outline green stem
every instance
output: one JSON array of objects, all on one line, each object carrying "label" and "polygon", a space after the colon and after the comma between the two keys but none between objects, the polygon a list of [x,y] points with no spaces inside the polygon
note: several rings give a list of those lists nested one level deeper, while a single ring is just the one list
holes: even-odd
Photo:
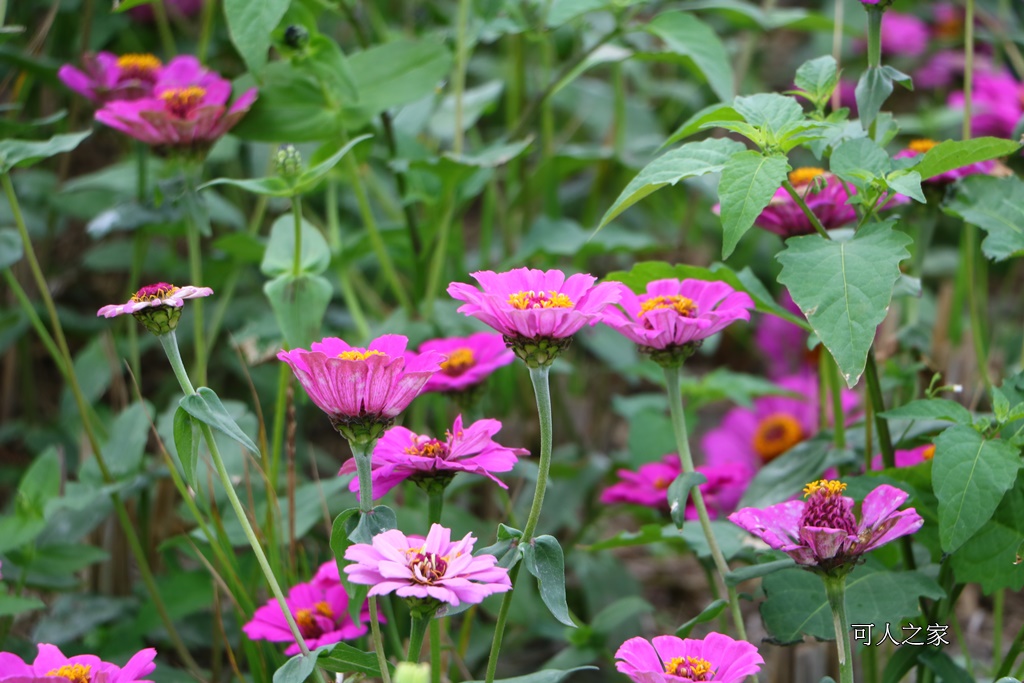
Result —
[{"label": "green stem", "polygon": [[[200,385],[206,385],[207,357],[203,318],[204,305],[203,298],[193,300],[190,306],[193,315],[194,335],[194,373]],[[200,227],[195,218],[194,211],[190,210],[186,212],[188,216],[186,232],[190,273],[190,286],[202,286],[203,282],[202,260]],[[186,201],[198,206],[199,199],[194,180],[191,172],[186,172],[187,183],[186,192],[192,195]]]},{"label": "green stem", "polygon": [[208,50],[212,35],[213,24],[216,13],[217,2],[214,0],[204,0],[202,8],[200,31],[196,53],[197,58],[200,63],[204,63],[208,54]]},{"label": "green stem", "polygon": [[270,467],[268,474],[268,479],[273,487],[277,487],[284,440],[284,433],[287,409],[287,390],[292,374],[287,364],[281,363],[279,367],[279,371],[272,436]]},{"label": "green stem", "polygon": [[979,374],[985,385],[986,389],[991,390],[992,382],[989,374],[983,315],[981,304],[981,293],[986,287],[986,283],[977,275],[977,266],[982,256],[977,246],[977,228],[966,222],[963,226],[965,279],[967,283],[966,292],[971,329],[972,344],[974,349]]},{"label": "green stem", "polygon": [[[349,266],[338,258],[339,267],[337,273],[343,299],[352,319],[361,340],[366,342],[370,337],[370,329],[349,275]],[[337,182],[333,176],[329,176],[325,198],[325,205],[328,227],[328,235],[336,257],[342,256],[343,249],[337,193]]]},{"label": "green stem", "polygon": [[292,269],[292,275],[298,277],[302,271],[302,219],[301,196],[296,193],[291,199],[293,218],[294,216],[294,251]]},{"label": "green stem", "polygon": [[[844,9],[846,0],[835,0],[834,7],[834,23],[832,41],[832,55],[836,63],[838,69],[841,65],[844,23]],[[841,90],[837,85],[831,96],[831,107],[833,111],[838,110],[841,106],[840,102]]]},{"label": "green stem", "polygon": [[868,45],[867,50],[868,68],[877,68],[881,66],[881,30],[884,13],[884,10],[876,6],[864,5],[868,13],[867,36]]},{"label": "green stem", "polygon": [[372,514],[373,507],[372,484],[372,470],[371,461],[376,439],[368,442],[349,442],[356,464],[357,469],[360,515]]},{"label": "green stem", "polygon": [[436,523],[440,524],[444,502],[444,490],[430,491],[428,495],[428,527]]},{"label": "green stem", "polygon": [[822,576],[829,604],[832,612],[836,639],[837,652],[840,671],[840,683],[853,683],[852,653],[849,635],[849,625],[846,617],[845,594],[845,576],[837,577]]},{"label": "green stem", "polygon": [[885,469],[895,468],[895,455],[887,420],[881,416],[885,409],[877,367],[874,355],[874,349],[873,344],[868,353],[864,374],[868,390],[868,397],[872,405],[875,418],[875,424]]},{"label": "green stem", "polygon": [[468,33],[469,14],[471,7],[471,0],[459,0],[458,7],[456,31],[456,51],[453,81],[454,117],[453,146],[452,150],[454,154],[461,155],[463,151],[464,135],[463,131],[464,109],[464,98],[466,75],[466,68],[469,56]]},{"label": "green stem", "polygon": [[173,34],[171,30],[164,0],[154,0],[151,4],[162,48],[163,48],[165,60],[169,60],[175,56],[176,52]]},{"label": "green stem", "polygon": [[783,186],[791,197],[797,204],[819,234],[826,239],[832,240],[824,226],[818,218],[808,206],[803,198],[796,190],[788,179],[783,182]]},{"label": "green stem", "polygon": [[829,385],[832,401],[832,415],[834,434],[834,443],[837,449],[842,450],[846,448],[845,429],[845,416],[842,403],[842,384],[841,373],[835,360],[827,349],[822,348],[822,353],[828,355],[829,379]]},{"label": "green stem", "polygon": [[1018,630],[1018,631],[1008,650],[1006,656],[1002,658],[994,677],[997,680],[1008,675],[1014,663],[1024,648],[1024,626]]},{"label": "green stem", "polygon": [[378,664],[381,674],[382,683],[391,683],[387,659],[384,651],[382,638],[380,628],[377,607],[377,597],[373,596],[368,599],[371,634]]},{"label": "green stem", "polygon": [[[725,589],[735,629],[740,640],[746,640],[747,637],[736,590],[724,580],[729,569],[713,531],[700,487],[692,487],[691,496],[714,563]],[[671,419],[677,447],[683,472],[694,473],[695,469],[688,441],[680,384],[682,365],[663,367]]]},{"label": "green stem", "polygon": [[966,141],[971,138],[971,120],[973,105],[973,95],[974,39],[975,5],[974,0],[966,0],[964,23],[965,30],[964,45],[964,89],[962,139]]},{"label": "green stem", "polygon": [[10,268],[3,268],[3,274],[4,278],[41,341],[54,360],[58,369],[66,380],[68,379],[66,368],[61,355],[52,337],[46,329],[44,324],[36,312],[26,293],[12,272]]},{"label": "green stem", "polygon": [[521,562],[515,565],[509,572],[509,579],[513,588],[504,594],[496,619],[495,628],[485,676],[485,683],[494,683],[497,668],[498,658],[502,643],[504,632],[511,606],[511,598],[521,566]]},{"label": "green stem", "polygon": [[993,667],[998,668],[1002,654],[1003,630],[1004,611],[1005,601],[1005,589],[1001,588],[995,592],[993,599],[993,634],[992,638],[993,660]]},{"label": "green stem", "polygon": [[415,663],[419,662],[419,657],[428,626],[428,622],[432,621],[431,616],[418,616],[414,614],[411,618],[411,625],[409,645],[407,652],[406,661]]},{"label": "green stem", "polygon": [[451,231],[456,201],[456,193],[453,187],[448,193],[445,212],[438,230],[438,235],[431,263],[429,268],[424,305],[425,314],[428,319],[432,316],[434,302],[444,269],[446,261],[445,257],[448,249],[448,242]]},{"label": "green stem", "polygon": [[432,618],[429,625],[430,647],[431,683],[441,683],[442,679],[441,662],[441,640],[440,619]]}]

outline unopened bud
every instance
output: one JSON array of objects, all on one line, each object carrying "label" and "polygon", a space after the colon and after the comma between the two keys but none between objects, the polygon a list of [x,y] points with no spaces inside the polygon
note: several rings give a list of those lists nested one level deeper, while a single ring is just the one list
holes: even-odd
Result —
[{"label": "unopened bud", "polygon": [[279,175],[285,178],[291,178],[299,175],[302,171],[302,158],[300,153],[293,145],[287,144],[280,147],[276,154],[276,170]]},{"label": "unopened bud", "polygon": [[285,29],[284,38],[286,45],[291,48],[296,50],[304,48],[309,43],[309,32],[305,27],[296,24],[292,24]]}]

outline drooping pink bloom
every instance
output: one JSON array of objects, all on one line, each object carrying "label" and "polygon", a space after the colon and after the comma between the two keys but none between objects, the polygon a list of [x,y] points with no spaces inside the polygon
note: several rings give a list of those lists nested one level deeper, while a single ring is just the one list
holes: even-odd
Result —
[{"label": "drooping pink bloom", "polygon": [[[849,196],[840,179],[821,168],[797,168],[789,174],[789,179],[794,188],[825,228],[829,229],[845,226],[856,219],[856,210],[847,203]],[[784,237],[815,233],[813,225],[784,187],[780,188],[755,221],[755,225]]]},{"label": "drooping pink bloom", "polygon": [[20,681],[29,681],[40,678],[50,681],[61,678],[66,679],[72,683],[152,683],[152,680],[141,678],[152,672],[157,666],[152,662],[156,655],[156,650],[152,648],[143,649],[137,653],[122,667],[102,661],[94,655],[81,655],[66,657],[56,646],[49,644],[38,644],[38,653],[32,664],[27,664],[19,657],[13,654],[4,652],[0,653],[0,683]]},{"label": "drooping pink bloom", "polygon": [[[1006,70],[995,73],[978,71],[973,75],[973,89],[971,127],[972,136],[993,136],[1003,138],[1011,138],[1014,130],[1024,115],[1024,82],[1020,82]],[[959,91],[951,94],[948,99],[949,107],[962,108],[964,103],[964,93]]]},{"label": "drooping pink bloom", "polygon": [[183,150],[203,151],[234,126],[251,106],[257,97],[257,91],[254,87],[241,95],[228,107],[232,89],[230,82],[202,66],[192,55],[173,58],[160,72],[151,96],[132,101],[111,101],[96,113],[97,120],[153,146]]},{"label": "drooping pink bloom", "polygon": [[[928,179],[924,182],[945,185],[970,175],[991,173],[997,166],[997,162],[993,160],[984,160],[953,169]],[[916,156],[923,155],[939,143],[929,139],[919,139],[911,141],[907,148],[898,152],[893,156],[897,159],[918,157]]]},{"label": "drooping pink bloom", "polygon": [[753,302],[746,293],[736,291],[726,283],[688,279],[684,280],[665,279],[649,282],[645,293],[638,296],[624,285],[620,285],[620,306],[610,306],[602,313],[602,321],[647,351],[669,351],[690,346],[694,347],[710,336],[717,333],[737,320],[749,320]]},{"label": "drooping pink bloom", "polygon": [[507,348],[500,334],[489,332],[480,332],[464,337],[458,337],[429,340],[420,345],[419,352],[433,351],[444,357],[440,365],[441,370],[430,379],[424,388],[424,392],[459,392],[479,384],[497,369],[513,362],[515,358],[514,352]]},{"label": "drooping pink bloom", "polygon": [[[776,380],[777,385],[797,396],[767,396],[754,399],[753,408],[738,407],[728,412],[719,426],[706,434],[701,442],[707,464],[718,465],[737,463],[755,471],[765,464],[817,433],[821,419],[819,415],[818,380],[816,374],[804,373]],[[844,419],[848,419],[858,404],[857,393],[844,388],[842,394]],[[831,421],[830,414],[825,419]]]},{"label": "drooping pink bloom", "polygon": [[[291,588],[285,601],[307,645],[311,650],[318,647],[360,637],[367,632],[368,611],[361,614],[359,623],[353,622],[348,612],[348,596],[345,586],[341,583],[336,562],[332,559],[320,567],[312,581],[297,584]],[[274,598],[256,610],[251,620],[243,626],[244,633],[252,640],[262,640],[291,643],[285,651],[287,655],[295,655],[301,650],[295,641],[280,605]]]},{"label": "drooping pink bloom", "polygon": [[[905,450],[896,450],[894,453],[895,467],[899,468],[910,467],[933,460],[935,449],[934,444],[926,444],[913,449]],[[872,470],[880,470],[884,469],[884,463],[881,454],[876,454],[872,460]]]},{"label": "drooping pink bloom", "polygon": [[407,338],[400,335],[384,335],[370,342],[367,348],[355,348],[338,338],[327,338],[312,344],[311,350],[297,349],[280,352],[277,357],[288,364],[312,401],[329,416],[336,428],[341,429],[356,422],[369,428],[375,424],[388,425],[421,391],[432,375],[438,371],[442,356],[432,351],[405,357]]},{"label": "drooping pink bloom", "polygon": [[658,636],[649,641],[641,637],[632,638],[624,642],[615,653],[616,669],[630,678],[636,683],[693,683],[709,681],[716,683],[740,683],[746,677],[756,675],[765,662],[755,646],[745,641],[738,641],[717,632],[711,632],[703,639],[682,639],[675,636]]},{"label": "drooping pink bloom", "polygon": [[152,54],[126,54],[119,57],[109,52],[101,52],[97,54],[87,54],[83,57],[81,70],[69,64],[63,65],[58,72],[58,76],[67,87],[93,102],[100,104],[115,100],[133,100],[150,96],[162,69],[162,62]]},{"label": "drooping pink bloom", "polygon": [[841,494],[847,485],[835,480],[820,480],[808,484],[804,490],[806,500],[788,501],[762,509],[745,508],[729,516],[730,521],[758,537],[772,548],[787,553],[800,565],[826,573],[849,571],[863,554],[899,537],[914,533],[923,525],[923,519],[913,508],[896,512],[909,496],[906,492],[888,485],[881,485],[869,493],[862,502],[859,522],[853,511],[855,501]]},{"label": "drooping pink bloom", "polygon": [[213,295],[213,290],[208,287],[197,287],[193,286],[177,287],[168,283],[161,282],[142,287],[132,296],[129,302],[123,304],[102,306],[97,313],[98,316],[110,318],[126,314],[134,314],[139,311],[148,308],[168,307],[181,308],[185,300]]},{"label": "drooping pink bloom", "polygon": [[[755,343],[767,362],[768,375],[773,378],[811,371],[817,367],[818,348],[812,351],[807,349],[808,332],[797,325],[783,318],[773,315],[762,315],[755,334]],[[803,314],[796,305],[788,291],[783,289],[779,298],[779,304],[789,312],[799,318],[804,318]]]},{"label": "drooping pink bloom", "polygon": [[428,598],[455,606],[480,602],[489,595],[505,592],[511,589],[508,570],[497,565],[497,558],[491,555],[472,556],[472,550],[476,539],[469,533],[461,541],[451,542],[451,530],[434,523],[426,538],[421,540],[408,537],[399,530],[393,529],[374,536],[371,544],[353,544],[346,551],[344,558],[354,563],[343,568],[350,582],[371,586],[368,595],[373,596],[393,593],[404,598]]},{"label": "drooping pink bloom", "polygon": [[[493,419],[479,420],[464,428],[460,414],[443,441],[429,436],[419,435],[401,426],[395,427],[385,433],[377,443],[372,456],[372,482],[374,499],[378,499],[406,479],[425,482],[436,481],[443,486],[458,472],[477,474],[488,478],[503,488],[508,486],[493,474],[511,471],[520,456],[528,455],[530,451],[520,448],[509,448],[496,443],[492,438],[502,427],[501,422]],[[345,462],[339,474],[356,472],[356,462],[353,457]],[[358,480],[353,478],[349,489],[358,493]]]}]

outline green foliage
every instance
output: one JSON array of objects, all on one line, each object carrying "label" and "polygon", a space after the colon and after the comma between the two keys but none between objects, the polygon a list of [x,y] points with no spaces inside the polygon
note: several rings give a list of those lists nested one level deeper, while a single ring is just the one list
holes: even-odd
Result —
[{"label": "green foliage", "polygon": [[725,609],[729,605],[728,601],[721,599],[716,599],[705,607],[701,612],[678,627],[675,632],[675,636],[681,638],[687,638],[695,627],[700,624],[709,622],[717,618]]},{"label": "green foliage", "polygon": [[998,178],[981,175],[975,175],[964,179],[958,185],[952,198],[943,205],[944,211],[984,230],[987,234],[981,245],[983,253],[991,260],[1000,261],[1024,255],[1024,210],[1021,206],[1020,198],[1024,192],[1024,183],[1018,177]]},{"label": "green foliage", "polygon": [[540,596],[552,615],[562,624],[575,628],[576,626],[568,611],[565,592],[565,572],[563,551],[557,539],[549,535],[543,535],[535,538],[528,544],[523,547],[523,557],[526,568],[537,580]]},{"label": "green foliage", "polygon": [[184,396],[179,403],[180,407],[195,419],[226,435],[254,454],[259,454],[259,449],[246,433],[239,426],[231,416],[215,392],[207,387],[200,387],[195,394]]},{"label": "green foliage", "polygon": [[0,141],[0,173],[8,173],[16,167],[27,167],[59,154],[69,152],[77,148],[80,143],[92,133],[91,129],[77,133],[56,135],[45,141],[35,141],[12,139],[7,139]]},{"label": "green foliage", "polygon": [[730,100],[734,94],[733,85],[735,80],[728,53],[713,29],[690,13],[684,12],[664,12],[656,17],[646,25],[646,29],[664,41],[666,49],[675,55],[689,59],[706,78],[709,86],[723,102]]},{"label": "green foliage", "polygon": [[320,275],[303,274],[299,275],[283,274],[264,284],[264,292],[269,302],[287,343],[292,348],[305,348],[320,337],[321,326],[333,293],[333,288],[330,282]]},{"label": "green foliage", "polygon": [[991,137],[981,137],[962,141],[947,140],[940,143],[923,155],[917,165],[913,167],[925,180],[958,168],[976,163],[1010,155],[1019,150],[1021,146],[1018,142]]},{"label": "green foliage", "polygon": [[793,93],[807,98],[819,111],[823,111],[838,84],[839,74],[838,68],[835,58],[830,55],[826,55],[806,62],[797,69],[794,81],[799,90]]},{"label": "green foliage", "polygon": [[692,489],[707,482],[707,477],[699,472],[684,472],[677,477],[668,488],[667,495],[672,519],[676,526],[682,528],[685,521],[685,513],[689,496]]},{"label": "green foliage", "polygon": [[[769,203],[784,181],[790,168],[784,156],[764,156],[754,151],[743,151],[732,156],[723,170],[718,189],[724,233],[723,240],[723,258],[727,258],[733,252],[741,237],[752,227],[755,220]],[[773,120],[781,120],[778,116],[766,117],[766,126],[771,126]]]},{"label": "green foliage", "polygon": [[196,477],[199,455],[199,441],[197,437],[194,419],[183,407],[179,406],[175,411],[173,423],[173,435],[175,447],[184,472],[185,479],[190,485],[195,486],[197,481]]},{"label": "green foliage", "polygon": [[8,268],[21,260],[24,252],[21,237],[13,228],[0,228],[0,269]]},{"label": "green foliage", "polygon": [[262,71],[267,61],[267,54],[272,42],[271,34],[288,10],[289,0],[264,0],[257,2],[250,2],[246,0],[225,0],[224,13],[227,20],[231,41],[251,72],[258,74]]}]

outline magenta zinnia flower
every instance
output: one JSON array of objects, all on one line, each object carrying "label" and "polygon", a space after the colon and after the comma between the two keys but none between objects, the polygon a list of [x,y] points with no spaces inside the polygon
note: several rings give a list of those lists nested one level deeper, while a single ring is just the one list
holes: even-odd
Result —
[{"label": "magenta zinnia flower", "polygon": [[368,348],[355,348],[338,338],[327,338],[312,344],[311,350],[297,349],[280,352],[277,357],[288,364],[312,401],[329,416],[334,426],[350,440],[362,440],[366,437],[377,438],[422,390],[432,375],[438,371],[442,356],[432,351],[405,357],[407,338],[400,335],[384,335],[370,342]]},{"label": "magenta zinnia flower", "polygon": [[708,681],[715,683],[738,683],[748,676],[756,675],[764,661],[754,645],[744,641],[738,641],[720,633],[712,632],[703,639],[682,639],[675,636],[658,636],[649,641],[641,637],[632,638],[624,642],[615,653],[616,669],[629,677],[636,683],[694,683]]},{"label": "magenta zinnia flower", "polygon": [[649,282],[645,294],[637,295],[624,285],[620,285],[620,307],[610,306],[603,312],[602,321],[630,339],[659,362],[673,360],[663,356],[684,357],[692,353],[703,340],[738,320],[749,320],[753,302],[746,293],[737,292],[725,282],[712,282],[690,279],[685,280],[665,279]]},{"label": "magenta zinnia flower", "polygon": [[[820,346],[811,351],[807,347],[809,333],[799,326],[783,318],[773,315],[761,316],[755,335],[755,342],[767,362],[767,374],[772,378],[814,371],[817,367]],[[799,318],[804,318],[803,314],[796,305],[788,291],[783,288],[778,302],[783,308]]]},{"label": "magenta zinnia flower", "polygon": [[[285,601],[296,622],[305,641],[310,649],[359,637],[367,632],[368,613],[361,614],[360,623],[354,623],[348,613],[348,597],[346,589],[340,580],[336,562],[332,559],[321,566],[311,582],[297,584],[291,588]],[[252,640],[261,640],[292,643],[285,651],[285,655],[295,655],[301,650],[295,641],[283,612],[276,599],[272,599],[256,610],[251,620],[243,626],[243,631]]]},{"label": "magenta zinnia flower", "polygon": [[509,591],[511,587],[508,570],[497,565],[497,558],[491,555],[472,556],[472,550],[476,539],[469,533],[460,542],[450,542],[451,530],[434,523],[425,539],[409,538],[399,530],[393,529],[376,535],[370,544],[355,544],[346,549],[345,558],[353,563],[343,568],[351,583],[371,586],[368,597],[393,593],[404,598],[431,599],[454,606],[478,603],[489,595]]},{"label": "magenta zinnia flower", "polygon": [[460,392],[480,384],[497,369],[513,362],[515,355],[505,344],[500,334],[488,332],[480,332],[464,337],[458,337],[429,340],[420,345],[419,352],[436,352],[445,358],[440,365],[440,371],[432,377],[424,388],[423,392]]},{"label": "magenta zinnia flower", "polygon": [[[501,422],[493,419],[479,420],[464,428],[460,414],[443,441],[429,436],[418,435],[403,427],[393,427],[377,442],[372,457],[372,482],[374,499],[378,499],[404,480],[411,479],[426,486],[436,481],[443,489],[458,472],[467,472],[487,477],[503,488],[508,487],[493,474],[511,471],[520,456],[528,455],[530,451],[520,448],[506,448],[491,439],[502,428]],[[345,462],[339,474],[356,472],[356,460],[352,458]],[[351,491],[358,491],[358,481],[354,478],[349,486]]]},{"label": "magenta zinnia flower", "polygon": [[151,95],[134,101],[111,101],[96,113],[96,119],[150,145],[178,149],[204,151],[238,122],[256,99],[258,93],[254,87],[244,93],[228,108],[228,103],[232,89],[230,82],[201,66],[198,60],[191,56],[179,56],[161,70]]},{"label": "magenta zinnia flower", "polygon": [[[895,467],[899,468],[910,467],[930,461],[934,458],[935,448],[934,444],[926,444],[913,449],[905,450],[896,450],[894,453]],[[872,460],[871,466],[872,470],[880,470],[884,469],[884,463],[881,454],[876,454]]]},{"label": "magenta zinnia flower", "polygon": [[[682,471],[678,455],[666,455],[661,461],[641,465],[637,471],[621,469],[616,472],[621,481],[605,489],[600,496],[600,501],[605,504],[632,504],[665,510],[669,508],[667,497],[668,489]],[[697,466],[695,470],[707,477],[707,482],[699,486],[711,519],[718,519],[733,511],[753,476],[753,471],[739,464]],[[698,515],[692,497],[688,497],[685,519],[697,519]]]},{"label": "magenta zinnia flower", "polygon": [[122,667],[105,662],[93,655],[82,655],[67,657],[56,646],[49,644],[38,644],[38,653],[32,664],[27,664],[19,657],[13,654],[4,652],[0,653],[0,683],[38,679],[53,680],[57,678],[67,679],[70,683],[151,683],[153,681],[141,678],[153,671],[156,666],[153,662],[157,650],[151,648],[143,649],[137,653]]},{"label": "magenta zinnia flower", "polygon": [[821,480],[809,483],[804,490],[806,500],[789,501],[761,509],[745,508],[729,516],[730,521],[760,538],[772,548],[787,553],[800,565],[829,574],[848,572],[862,555],[899,537],[914,533],[923,525],[923,519],[913,508],[896,512],[909,496],[906,492],[888,485],[881,485],[868,494],[861,505],[861,518],[859,522],[853,511],[855,501],[841,494],[847,485],[834,480]]},{"label": "magenta zinnia flower", "polygon": [[57,74],[67,87],[93,102],[100,104],[115,100],[133,100],[150,96],[161,71],[163,63],[152,54],[126,54],[119,57],[109,52],[101,52],[94,55],[89,53],[83,57],[81,70],[69,64],[62,66]]},{"label": "magenta zinnia flower", "polygon": [[97,315],[110,318],[130,313],[151,332],[156,335],[168,334],[175,329],[180,318],[185,300],[210,296],[213,292],[212,288],[190,286],[178,287],[162,281],[139,289],[126,304],[104,306],[98,310]]},{"label": "magenta zinnia flower", "polygon": [[[1009,72],[1004,70],[996,73],[977,71],[973,78],[973,88],[971,130],[974,136],[994,136],[1002,138],[1010,138],[1024,114],[1024,83],[1020,82]],[[963,107],[964,94],[961,90],[950,95],[947,103],[952,107]]]},{"label": "magenta zinnia flower", "polygon": [[[960,167],[929,178],[924,182],[945,185],[970,175],[991,173],[996,167],[998,163],[994,160],[985,160]],[[910,142],[907,149],[902,150],[893,155],[896,159],[917,157],[925,154],[940,143],[929,139],[917,139]]]},{"label": "magenta zinnia flower", "polygon": [[523,268],[506,272],[481,271],[471,274],[483,289],[462,283],[451,283],[447,291],[455,299],[466,302],[457,311],[475,317],[502,334],[506,342],[520,358],[532,366],[549,365],[577,331],[587,324],[594,325],[599,321],[602,310],[619,299],[619,287],[614,283],[594,284],[596,279],[587,274],[576,274],[568,277],[560,270],[543,271]]},{"label": "magenta zinnia flower", "polygon": [[[927,51],[930,40],[930,32],[926,23],[914,15],[896,12],[890,10],[884,14],[881,29],[881,46],[883,54],[913,57],[918,57]],[[865,44],[861,43],[859,46],[862,52]]]},{"label": "magenta zinnia flower", "polygon": [[[790,183],[826,229],[841,227],[857,219],[855,209],[847,204],[849,196],[840,179],[822,169],[809,167],[796,169],[789,174]],[[801,209],[784,188],[779,188],[769,203],[755,221],[755,225],[786,238],[791,236],[811,234],[816,230]]]}]

